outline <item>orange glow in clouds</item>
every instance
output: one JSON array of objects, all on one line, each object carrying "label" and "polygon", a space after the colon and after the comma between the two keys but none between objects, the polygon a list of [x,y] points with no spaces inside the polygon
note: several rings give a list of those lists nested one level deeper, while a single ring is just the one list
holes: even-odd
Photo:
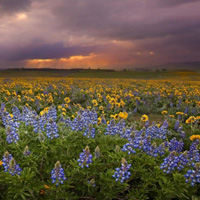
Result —
[{"label": "orange glow in clouds", "polygon": [[47,62],[51,62],[56,59],[32,59],[27,61],[30,63],[36,63]]},{"label": "orange glow in clouds", "polygon": [[69,57],[70,58],[66,58],[52,59],[31,59],[27,61],[31,64],[38,63],[55,62],[53,61],[64,62],[70,62],[77,61],[85,59],[90,59],[95,57],[96,55],[93,53],[92,53],[87,56],[78,55]]},{"label": "orange glow in clouds", "polygon": [[19,13],[18,15],[17,13],[17,19],[22,20],[27,18],[27,15],[23,13]]}]

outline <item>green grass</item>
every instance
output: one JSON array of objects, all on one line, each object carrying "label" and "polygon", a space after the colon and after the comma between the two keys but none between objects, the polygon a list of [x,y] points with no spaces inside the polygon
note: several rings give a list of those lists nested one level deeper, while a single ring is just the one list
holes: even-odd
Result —
[{"label": "green grass", "polygon": [[0,71],[0,77],[31,77],[68,77],[71,73],[75,73],[78,71],[66,70],[36,70],[38,69],[32,70],[23,70],[16,69],[18,70],[12,69],[14,70],[10,70]]},{"label": "green grass", "polygon": [[118,78],[137,79],[146,79],[144,80],[151,79],[174,79],[193,80],[200,80],[200,73],[198,72],[190,72],[182,71],[178,72],[172,71],[160,72],[162,71],[156,72],[149,72],[129,71],[116,71],[96,70],[84,70],[73,74],[69,75],[70,77],[85,78]]},{"label": "green grass", "polygon": [[15,77],[63,77],[84,78],[114,78],[135,79],[142,79],[146,80],[151,79],[156,79],[160,80],[162,79],[187,80],[191,80],[196,81],[200,80],[200,72],[186,71],[156,71],[158,72],[152,71],[147,72],[133,71],[122,71],[100,70],[74,70],[76,71],[70,70],[36,70],[38,69],[30,70],[16,70],[12,70],[0,71],[0,77],[6,77],[4,78]]}]

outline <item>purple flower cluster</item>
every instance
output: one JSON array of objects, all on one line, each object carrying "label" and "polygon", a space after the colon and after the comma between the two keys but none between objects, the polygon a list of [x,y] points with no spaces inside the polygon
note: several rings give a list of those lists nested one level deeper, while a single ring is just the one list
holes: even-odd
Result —
[{"label": "purple flower cluster", "polygon": [[10,114],[11,113],[9,113],[6,111],[4,111],[2,116],[2,120],[4,125],[6,129],[7,139],[6,139],[9,144],[14,142],[15,144],[19,139],[18,131],[19,125],[20,123],[16,121],[13,120]]},{"label": "purple flower cluster", "polygon": [[9,172],[13,177],[16,174],[21,175],[21,173],[20,173],[22,169],[20,168],[18,164],[17,165],[15,160],[9,152],[5,152],[5,153],[2,160],[3,162],[4,171],[7,172]]},{"label": "purple flower cluster", "polygon": [[196,163],[196,165],[195,165],[193,170],[189,170],[188,169],[187,174],[184,175],[186,179],[187,184],[189,182],[190,182],[192,187],[193,185],[194,187],[195,183],[200,183],[200,163]]},{"label": "purple flower cluster", "polygon": [[131,166],[131,164],[128,164],[126,160],[123,158],[122,159],[121,166],[120,168],[116,168],[116,170],[114,174],[115,175],[111,175],[116,179],[116,182],[119,181],[122,183],[126,180],[130,178],[131,174],[129,170],[129,169]]},{"label": "purple flower cluster", "polygon": [[58,128],[56,122],[52,120],[54,119],[50,118],[49,121],[46,126],[46,133],[47,137],[51,139],[59,137],[58,130]]},{"label": "purple flower cluster", "polygon": [[89,167],[89,164],[92,163],[92,159],[93,157],[90,153],[89,147],[87,145],[84,150],[83,148],[83,152],[79,155],[79,159],[77,161],[79,162],[79,166],[83,167],[81,168],[88,167]]},{"label": "purple flower cluster", "polygon": [[56,183],[56,187],[57,185],[58,187],[59,183],[63,184],[63,181],[67,180],[67,178],[65,176],[64,170],[61,165],[59,161],[57,161],[54,168],[51,172],[51,175],[52,183]]}]

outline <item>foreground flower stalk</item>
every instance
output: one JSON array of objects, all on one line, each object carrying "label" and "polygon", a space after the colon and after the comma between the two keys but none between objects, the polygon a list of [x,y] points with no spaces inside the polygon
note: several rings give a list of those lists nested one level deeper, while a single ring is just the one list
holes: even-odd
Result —
[{"label": "foreground flower stalk", "polygon": [[67,180],[67,178],[65,176],[64,170],[61,165],[60,162],[61,161],[57,161],[54,168],[51,172],[51,175],[52,183],[56,183],[56,187],[57,185],[58,187],[59,183],[61,184],[65,183],[63,181]]}]

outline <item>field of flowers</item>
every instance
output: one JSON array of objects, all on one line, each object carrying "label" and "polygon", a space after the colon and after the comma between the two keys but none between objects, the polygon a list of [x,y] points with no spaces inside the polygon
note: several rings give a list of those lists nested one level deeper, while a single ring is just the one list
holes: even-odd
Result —
[{"label": "field of flowers", "polygon": [[83,199],[118,199],[125,200],[129,199],[136,200],[155,199],[159,200],[182,199],[200,199],[200,95],[200,81],[152,80],[104,79],[56,78],[0,78],[0,85],[0,193],[0,199],[15,199],[20,200],[51,199],[68,200]]}]

